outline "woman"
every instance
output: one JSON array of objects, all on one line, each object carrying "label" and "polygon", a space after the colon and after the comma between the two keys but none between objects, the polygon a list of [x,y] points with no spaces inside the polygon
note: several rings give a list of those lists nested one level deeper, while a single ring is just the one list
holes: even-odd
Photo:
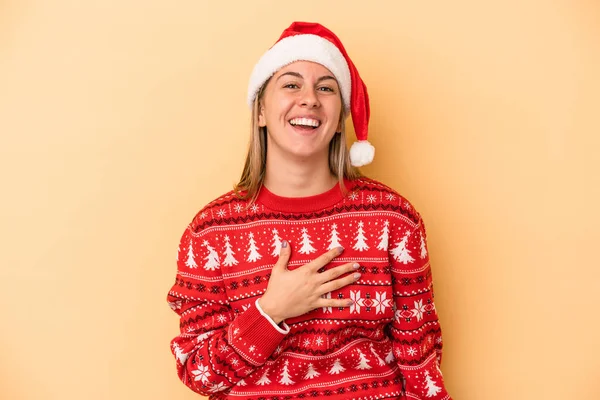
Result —
[{"label": "woman", "polygon": [[[440,326],[433,301],[432,284],[424,226],[420,216],[408,201],[387,186],[361,176],[356,167],[372,161],[374,149],[366,140],[369,115],[367,90],[337,36],[319,24],[295,22],[284,31],[277,43],[262,56],[251,76],[248,95],[253,117],[252,138],[243,174],[235,190],[216,199],[198,213],[183,234],[179,248],[177,278],[168,296],[169,305],[179,314],[181,334],[171,341],[180,379],[193,390],[216,399],[291,399],[324,396],[331,399],[449,399],[439,367],[442,346]],[[348,153],[345,143],[344,120],[351,112],[358,140]]]}]

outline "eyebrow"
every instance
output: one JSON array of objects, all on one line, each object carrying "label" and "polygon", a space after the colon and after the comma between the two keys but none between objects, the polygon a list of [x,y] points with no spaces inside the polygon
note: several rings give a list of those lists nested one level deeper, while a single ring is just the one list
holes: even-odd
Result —
[{"label": "eyebrow", "polygon": [[[294,72],[286,72],[282,74],[276,79],[276,81],[280,79],[282,77],[286,75],[289,75],[297,77],[301,79],[304,79],[302,75],[300,73]],[[322,81],[331,79],[337,82],[337,81],[334,76],[326,75],[324,76],[322,76],[317,79],[317,83],[321,82]]]}]

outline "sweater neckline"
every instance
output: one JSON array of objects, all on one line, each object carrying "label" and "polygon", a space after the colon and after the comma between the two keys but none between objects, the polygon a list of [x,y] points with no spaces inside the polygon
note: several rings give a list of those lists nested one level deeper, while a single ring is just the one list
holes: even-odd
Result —
[{"label": "sweater neckline", "polygon": [[[263,185],[260,190],[257,198],[257,202],[274,211],[287,212],[292,213],[316,211],[328,208],[343,200],[345,196],[339,183],[336,183],[332,188],[322,193],[316,195],[303,197],[286,197],[277,195],[269,190]],[[351,191],[354,185],[352,181],[344,179],[344,184],[347,191]]]}]

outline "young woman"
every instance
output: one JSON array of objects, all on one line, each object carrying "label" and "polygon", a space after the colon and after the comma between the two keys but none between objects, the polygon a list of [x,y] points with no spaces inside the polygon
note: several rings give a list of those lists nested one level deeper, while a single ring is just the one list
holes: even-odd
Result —
[{"label": "young woman", "polygon": [[[251,143],[242,177],[235,189],[211,202],[196,215],[183,234],[179,248],[177,278],[167,297],[170,305],[180,317],[180,334],[171,343],[180,379],[193,390],[214,399],[298,399],[324,396],[329,399],[449,399],[439,367],[442,347],[441,331],[433,300],[432,281],[423,220],[408,201],[389,187],[360,175],[356,167],[372,161],[374,149],[366,140],[370,108],[366,88],[337,36],[319,24],[295,22],[285,30],[275,45],[262,56],[251,75],[248,96],[253,118]],[[348,151],[345,145],[344,120],[351,113],[359,141]]]}]

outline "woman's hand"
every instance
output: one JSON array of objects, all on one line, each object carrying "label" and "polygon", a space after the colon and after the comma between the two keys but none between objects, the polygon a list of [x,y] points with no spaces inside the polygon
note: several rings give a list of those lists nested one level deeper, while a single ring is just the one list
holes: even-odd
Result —
[{"label": "woman's hand", "polygon": [[[360,266],[356,263],[347,263],[323,272],[317,272],[343,252],[343,247],[335,248],[323,254],[314,260],[293,271],[288,270],[287,266],[291,253],[291,249],[288,242],[283,242],[279,258],[272,271],[266,291],[258,301],[263,311],[277,324],[288,318],[299,316],[320,307],[348,307],[353,303],[348,299],[328,299],[322,298],[323,295],[353,283],[360,278],[360,274],[355,272]],[[340,278],[344,273],[351,273],[350,275]]]}]

